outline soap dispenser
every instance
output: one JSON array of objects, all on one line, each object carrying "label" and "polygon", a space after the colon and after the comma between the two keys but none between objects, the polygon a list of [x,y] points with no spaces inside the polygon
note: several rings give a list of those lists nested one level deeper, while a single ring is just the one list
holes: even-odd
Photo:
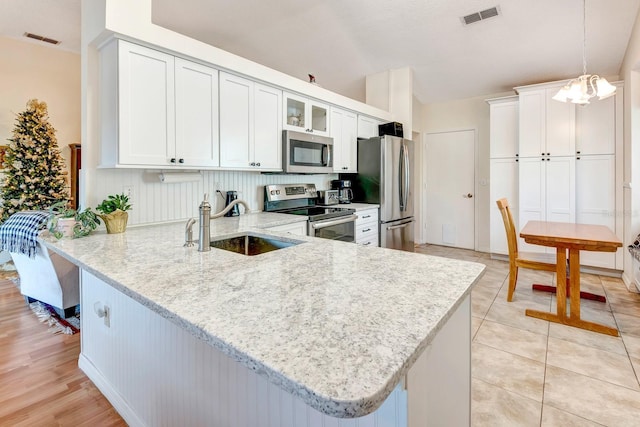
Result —
[{"label": "soap dispenser", "polygon": [[199,243],[198,250],[202,252],[203,251],[210,251],[210,232],[211,210],[211,206],[208,200],[208,194],[204,193],[204,198],[199,207],[199,220],[200,224],[199,231]]}]

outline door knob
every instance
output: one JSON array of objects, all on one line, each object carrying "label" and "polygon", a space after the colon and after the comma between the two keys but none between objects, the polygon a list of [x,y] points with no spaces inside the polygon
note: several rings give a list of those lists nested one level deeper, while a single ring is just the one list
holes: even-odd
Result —
[{"label": "door knob", "polygon": [[464,198],[471,198],[474,196],[470,193],[465,194],[467,195],[463,195]]}]

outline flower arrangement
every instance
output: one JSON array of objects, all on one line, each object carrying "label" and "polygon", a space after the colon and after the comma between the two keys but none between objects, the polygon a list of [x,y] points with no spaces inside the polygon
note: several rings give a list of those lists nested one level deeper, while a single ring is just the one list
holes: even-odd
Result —
[{"label": "flower arrangement", "polygon": [[49,208],[50,217],[47,226],[50,233],[55,237],[59,239],[64,236],[77,238],[86,236],[96,229],[100,222],[98,216],[89,207],[82,211],[68,208],[67,201],[61,201],[56,203]]},{"label": "flower arrangement", "polygon": [[124,232],[128,221],[128,215],[127,211],[131,209],[128,196],[123,193],[122,194],[110,195],[99,204],[95,209],[102,213],[98,216],[104,220],[107,232],[111,234]]}]

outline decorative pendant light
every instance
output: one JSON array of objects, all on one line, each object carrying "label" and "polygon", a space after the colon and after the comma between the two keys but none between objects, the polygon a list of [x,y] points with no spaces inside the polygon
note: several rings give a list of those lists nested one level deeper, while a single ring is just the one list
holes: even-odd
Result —
[{"label": "decorative pendant light", "polygon": [[597,95],[601,101],[616,94],[616,87],[610,84],[606,79],[596,75],[589,75],[586,71],[586,0],[583,0],[583,75],[580,76],[568,82],[567,85],[563,86],[552,99],[563,102],[571,102],[577,104],[590,104],[589,100]]}]

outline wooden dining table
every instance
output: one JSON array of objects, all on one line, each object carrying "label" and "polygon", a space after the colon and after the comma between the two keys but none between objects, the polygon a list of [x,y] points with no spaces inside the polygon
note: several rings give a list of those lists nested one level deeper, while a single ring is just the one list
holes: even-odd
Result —
[{"label": "wooden dining table", "polygon": [[[583,320],[580,314],[580,251],[591,251],[614,252],[623,244],[608,227],[599,225],[565,223],[542,221],[529,221],[520,232],[520,236],[524,239],[526,243],[556,248],[557,276],[556,284],[557,312],[553,313],[529,309],[525,311],[526,315],[554,322],[614,336],[618,336],[618,330],[605,325]],[[569,255],[569,280],[570,308],[568,317],[566,308],[567,286],[566,274],[567,268],[567,251]]]}]

